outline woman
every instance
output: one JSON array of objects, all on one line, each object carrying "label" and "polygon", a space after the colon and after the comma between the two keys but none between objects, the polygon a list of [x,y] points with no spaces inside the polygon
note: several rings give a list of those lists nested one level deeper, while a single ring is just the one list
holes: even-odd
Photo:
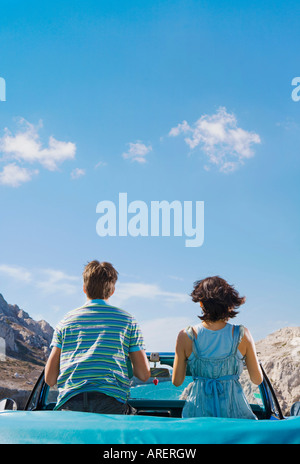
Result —
[{"label": "woman", "polygon": [[199,302],[203,313],[199,318],[203,321],[198,325],[182,330],[178,335],[176,346],[172,381],[175,386],[180,386],[185,379],[187,363],[189,365],[194,381],[190,386],[188,396],[182,413],[182,417],[210,416],[256,419],[250,408],[238,379],[243,369],[243,360],[245,360],[251,381],[258,386],[263,381],[263,377],[256,354],[254,342],[248,329],[242,326],[235,326],[226,322],[239,313],[235,310],[245,302],[245,297],[240,297],[237,291],[222,278],[215,276],[195,282],[193,291],[191,295],[194,302]]}]

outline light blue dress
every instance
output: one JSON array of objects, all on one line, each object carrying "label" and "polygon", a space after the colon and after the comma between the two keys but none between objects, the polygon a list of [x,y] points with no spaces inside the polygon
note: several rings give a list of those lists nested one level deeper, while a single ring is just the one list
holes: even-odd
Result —
[{"label": "light blue dress", "polygon": [[[241,385],[239,381],[239,377],[243,370],[243,357],[237,349],[244,334],[244,327],[228,324],[222,329],[215,331],[207,329],[200,324],[196,327],[197,331],[197,340],[195,337],[191,326],[187,328],[186,332],[193,341],[193,351],[188,360],[188,364],[194,381],[190,387],[187,399],[182,413],[182,417],[222,417],[252,419],[257,419],[247,401]],[[232,336],[232,330],[234,326],[234,331]]]}]

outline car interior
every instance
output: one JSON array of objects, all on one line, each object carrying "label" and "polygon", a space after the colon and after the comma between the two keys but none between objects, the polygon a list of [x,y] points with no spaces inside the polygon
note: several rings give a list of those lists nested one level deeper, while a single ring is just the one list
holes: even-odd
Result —
[{"label": "car interior", "polygon": [[[130,397],[128,401],[131,406],[136,410],[136,414],[140,416],[151,416],[180,418],[185,401],[185,399],[189,385],[193,380],[188,369],[184,383],[179,387],[175,387],[171,382],[174,357],[174,353],[147,353],[148,358],[151,366],[151,377],[146,383],[139,381],[136,377],[131,377],[131,386]],[[264,371],[264,381],[260,386],[256,386],[250,381],[246,368],[240,379],[244,392],[253,412],[259,420],[272,418],[277,419],[283,418],[276,396],[268,379]],[[42,373],[25,407],[26,410],[53,410],[55,406],[58,392],[56,386],[50,388],[44,381],[44,375]]]}]

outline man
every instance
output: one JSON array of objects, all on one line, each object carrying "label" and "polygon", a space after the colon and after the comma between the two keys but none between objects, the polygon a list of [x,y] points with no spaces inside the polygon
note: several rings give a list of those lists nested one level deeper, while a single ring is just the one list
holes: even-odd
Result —
[{"label": "man", "polygon": [[118,414],[128,414],[132,413],[127,401],[129,394],[129,382],[127,366],[128,356],[132,364],[134,376],[145,382],[150,376],[149,364],[144,350],[143,339],[140,329],[133,316],[123,310],[107,304],[114,291],[118,273],[110,263],[94,260],[86,265],[83,274],[83,289],[88,299],[85,305],[77,309],[70,311],[56,327],[51,345],[52,350],[45,368],[45,381],[50,386],[57,384],[59,392],[55,410],[71,410]]}]

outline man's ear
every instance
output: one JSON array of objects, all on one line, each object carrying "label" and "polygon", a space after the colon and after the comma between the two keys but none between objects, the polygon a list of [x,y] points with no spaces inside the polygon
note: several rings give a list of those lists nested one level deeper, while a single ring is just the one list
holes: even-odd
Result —
[{"label": "man's ear", "polygon": [[86,295],[87,293],[85,286],[84,284],[83,287],[83,291]]}]

